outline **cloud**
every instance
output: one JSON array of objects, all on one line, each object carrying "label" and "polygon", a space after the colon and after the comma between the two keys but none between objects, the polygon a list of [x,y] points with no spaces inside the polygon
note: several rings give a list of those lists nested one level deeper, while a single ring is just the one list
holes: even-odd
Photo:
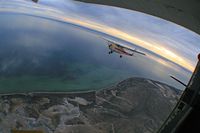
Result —
[{"label": "cloud", "polygon": [[[40,0],[39,4],[28,3],[30,4],[20,2],[21,6],[17,7],[21,10],[17,10],[13,7],[1,9],[0,11],[6,10],[8,11],[28,13],[30,14],[58,20],[77,25],[101,32],[108,34],[113,36],[127,41],[149,50],[171,61],[180,65],[188,70],[193,71],[197,60],[196,57],[200,49],[199,43],[200,39],[199,35],[189,30],[178,25],[162,19],[153,16],[138,12],[119,8],[92,4],[88,4],[76,2],[69,0]],[[10,6],[13,4],[7,4]]]}]

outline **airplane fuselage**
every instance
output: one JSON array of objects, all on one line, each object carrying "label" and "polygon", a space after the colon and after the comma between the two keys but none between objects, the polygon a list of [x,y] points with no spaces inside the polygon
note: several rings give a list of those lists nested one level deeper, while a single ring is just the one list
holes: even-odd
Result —
[{"label": "airplane fuselage", "polygon": [[113,43],[114,44],[110,44],[109,47],[110,51],[111,49],[111,53],[114,52],[115,52],[121,55],[125,54],[126,55],[131,56],[134,54],[126,52],[123,47],[121,47]]}]

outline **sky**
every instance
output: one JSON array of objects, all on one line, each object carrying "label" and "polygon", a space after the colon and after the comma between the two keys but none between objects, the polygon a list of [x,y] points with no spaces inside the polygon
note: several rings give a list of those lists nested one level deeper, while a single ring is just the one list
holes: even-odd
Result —
[{"label": "sky", "polygon": [[[26,12],[27,9],[22,7],[28,7],[34,10],[28,12],[32,13],[48,17],[46,16],[56,19],[71,23],[88,28],[94,30],[99,31],[130,42],[157,54],[187,69],[192,72],[194,70],[197,60],[197,55],[200,50],[200,36],[197,34],[185,28],[171,22],[149,15],[135,11],[114,7],[76,2],[69,0],[40,0],[38,5],[29,1],[28,5],[27,2],[17,2],[20,6],[21,12]],[[10,9],[7,8],[6,10],[17,11],[10,5]],[[5,8],[0,10],[5,11]]]},{"label": "sky", "polygon": [[[96,35],[96,34],[101,35],[97,32],[93,33],[87,32],[91,30],[81,29],[67,23],[62,23],[59,21],[53,21],[50,19],[43,18],[22,14],[4,13],[0,13],[0,36],[3,39],[0,39],[0,93],[14,92],[41,91],[68,91],[97,89],[110,86],[110,84],[114,84],[131,77],[139,77],[159,81],[180,89],[184,88],[182,86],[170,78],[168,74],[172,74],[179,78],[186,83],[188,81],[190,73],[184,71],[176,65],[166,61],[159,57],[155,56],[150,57],[148,56],[143,56],[135,54],[133,57],[123,55],[123,58],[120,58],[118,53],[108,54],[109,49],[106,41]],[[110,37],[109,35],[101,34],[105,37]],[[126,43],[125,41],[121,41],[122,43]]]},{"label": "sky", "polygon": [[[63,12],[72,12],[78,19],[83,20],[87,23],[87,22],[92,25],[93,24],[92,28],[102,31],[117,37],[133,43],[150,50],[192,71],[196,64],[197,55],[200,49],[200,45],[198,43],[200,40],[200,36],[191,31],[187,29],[175,24],[165,20],[142,13],[134,11],[106,6],[102,6],[91,4],[87,4],[75,2],[67,0],[60,1],[60,4],[54,0],[41,0],[40,3],[42,4],[51,6],[63,10]],[[83,23],[82,25],[89,26]]]}]

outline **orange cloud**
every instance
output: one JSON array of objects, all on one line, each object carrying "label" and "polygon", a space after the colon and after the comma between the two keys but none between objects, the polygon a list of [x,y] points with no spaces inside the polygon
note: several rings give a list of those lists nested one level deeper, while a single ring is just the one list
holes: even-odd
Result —
[{"label": "orange cloud", "polygon": [[155,43],[150,43],[144,39],[144,41],[142,38],[138,38],[128,34],[128,33],[121,31],[117,29],[112,28],[105,25],[102,25],[91,21],[85,20],[87,21],[82,21],[75,19],[69,18],[63,17],[65,18],[61,18],[65,21],[85,27],[102,32],[127,41],[131,43],[133,43],[139,46],[149,50],[171,61],[176,63],[189,70],[192,71],[194,70],[194,66],[190,64],[190,62],[183,58],[179,55],[172,51],[166,48],[161,44]]}]

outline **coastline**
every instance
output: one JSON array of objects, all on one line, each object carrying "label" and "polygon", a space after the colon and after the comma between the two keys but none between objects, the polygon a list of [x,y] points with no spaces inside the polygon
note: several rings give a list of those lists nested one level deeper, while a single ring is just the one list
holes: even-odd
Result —
[{"label": "coastline", "polygon": [[103,90],[110,90],[114,88],[112,87],[116,87],[119,84],[123,82],[133,78],[134,79],[138,79],[147,80],[145,81],[149,80],[162,84],[164,84],[171,87],[171,89],[173,88],[174,90],[180,92],[178,91],[183,91],[176,88],[165,83],[164,83],[150,79],[146,78],[138,77],[130,77],[126,79],[124,79],[116,83],[111,84],[106,87],[105,87],[98,89],[94,89],[88,90],[90,89],[77,91],[76,90],[74,91],[56,91],[58,92],[54,91],[43,91],[39,92],[41,91],[31,92],[21,92],[17,93],[19,92],[13,93],[0,93],[0,97],[3,96],[11,96],[16,95],[31,96],[46,95],[70,95],[77,94],[75,95],[82,94],[95,93],[99,92]]}]

